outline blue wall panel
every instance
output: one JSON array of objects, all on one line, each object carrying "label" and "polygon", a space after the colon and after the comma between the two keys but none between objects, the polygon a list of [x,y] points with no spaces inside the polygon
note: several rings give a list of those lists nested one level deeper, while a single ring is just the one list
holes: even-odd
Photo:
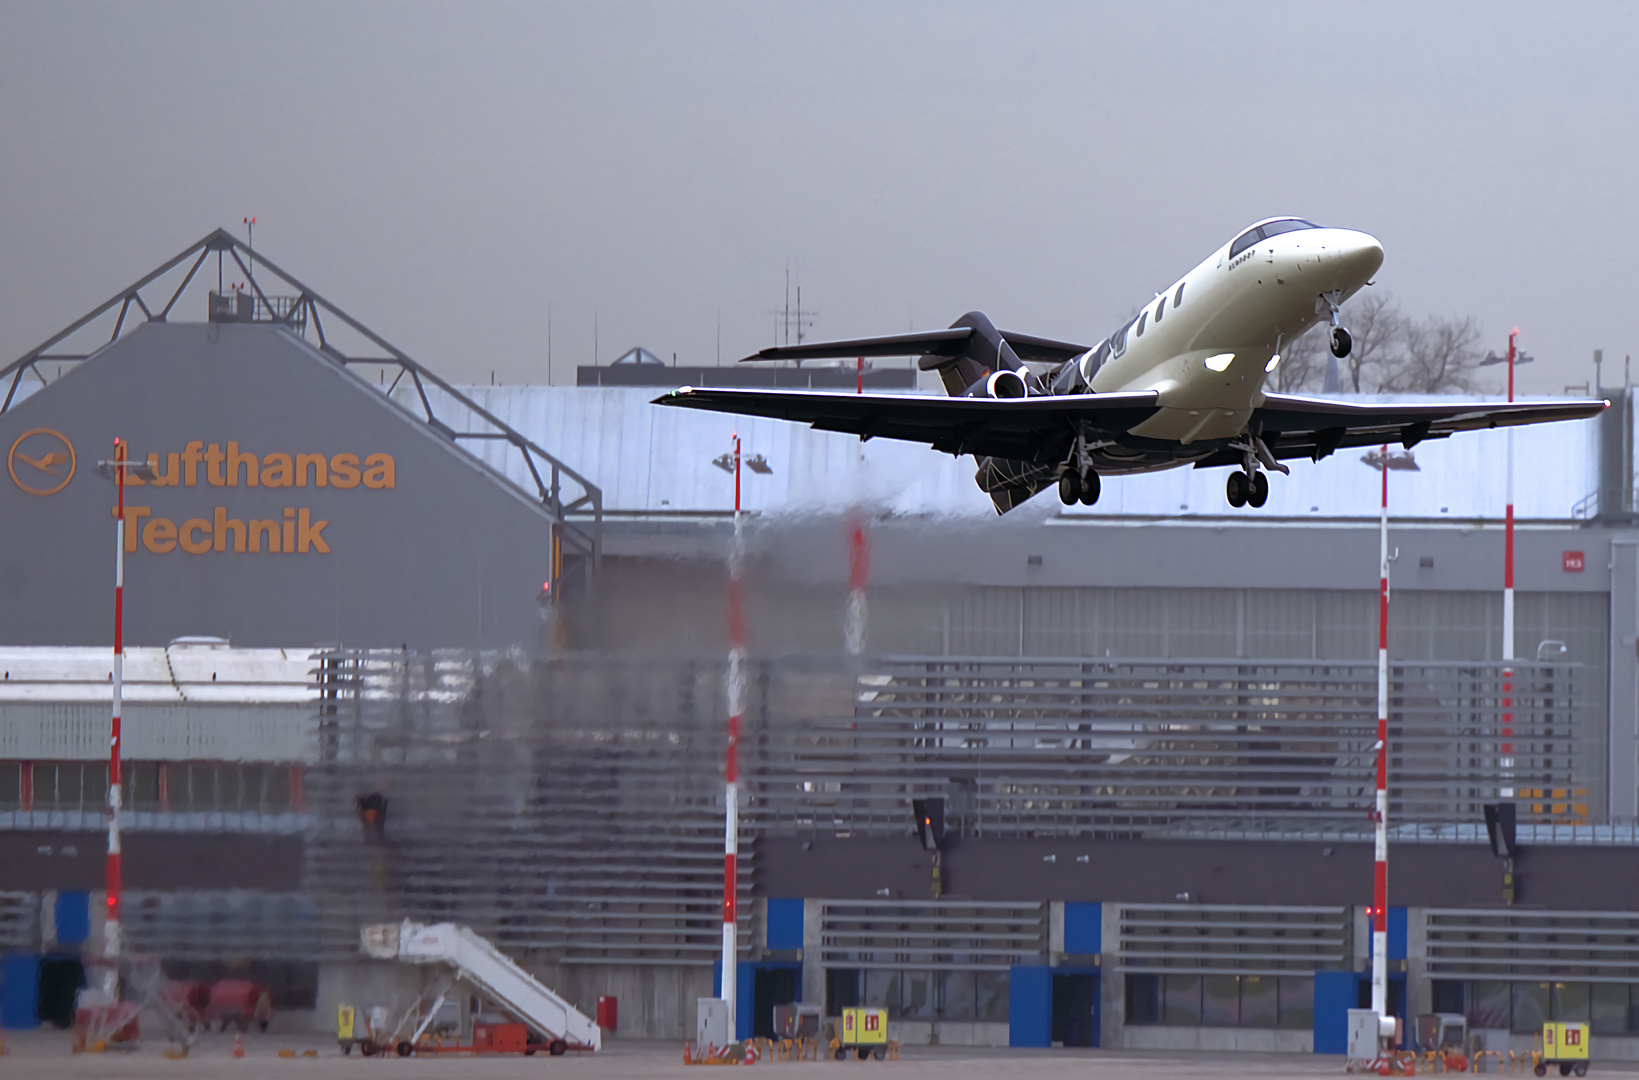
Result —
[{"label": "blue wall panel", "polygon": [[85,943],[90,938],[89,893],[82,891],[58,891],[54,907],[57,942],[62,945],[73,945]]},{"label": "blue wall panel", "polygon": [[1045,966],[1014,966],[1010,969],[1009,992],[1009,1045],[1015,1047],[1049,1047],[1051,1042],[1052,1020],[1052,969]]},{"label": "blue wall panel", "polygon": [[19,1030],[37,1029],[40,1025],[38,1011],[39,955],[12,955],[0,960],[0,1028]]},{"label": "blue wall panel", "polygon": [[1314,1052],[1318,1054],[1345,1054],[1347,1050],[1347,1010],[1357,1007],[1359,978],[1354,971],[1319,971],[1314,976]]},{"label": "blue wall panel", "polygon": [[800,950],[803,946],[804,918],[804,901],[800,898],[769,898],[767,902],[767,947],[771,950]]},{"label": "blue wall panel", "polygon": [[1065,902],[1064,907],[1064,938],[1063,949],[1065,953],[1083,955],[1102,954],[1102,904],[1095,902]]}]

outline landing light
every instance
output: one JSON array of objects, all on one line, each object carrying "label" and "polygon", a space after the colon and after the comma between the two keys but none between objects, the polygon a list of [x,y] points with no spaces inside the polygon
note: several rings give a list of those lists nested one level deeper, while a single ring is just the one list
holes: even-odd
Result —
[{"label": "landing light", "polygon": [[1206,357],[1203,362],[1207,369],[1217,372],[1226,371],[1235,358],[1235,353],[1227,352]]},{"label": "landing light", "polygon": [[1265,367],[1265,373],[1273,373],[1281,360],[1281,355],[1277,353],[1272,355]]}]

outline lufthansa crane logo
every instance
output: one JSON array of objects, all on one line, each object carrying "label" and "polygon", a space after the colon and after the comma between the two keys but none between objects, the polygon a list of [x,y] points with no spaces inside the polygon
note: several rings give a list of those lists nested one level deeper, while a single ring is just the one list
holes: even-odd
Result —
[{"label": "lufthansa crane logo", "polygon": [[75,474],[76,460],[73,446],[64,435],[52,429],[40,428],[24,432],[11,446],[8,457],[8,470],[14,482],[23,492],[37,496],[49,496],[62,490]]}]

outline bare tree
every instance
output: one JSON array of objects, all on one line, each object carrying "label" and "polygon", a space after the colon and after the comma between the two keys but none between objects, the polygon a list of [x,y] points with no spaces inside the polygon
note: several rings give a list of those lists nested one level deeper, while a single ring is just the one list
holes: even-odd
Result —
[{"label": "bare tree", "polygon": [[1278,392],[1289,393],[1318,390],[1322,386],[1326,371],[1327,351],[1327,333],[1320,327],[1314,327],[1297,338],[1282,345],[1280,363],[1273,374],[1274,389]]},{"label": "bare tree", "polygon": [[[1479,329],[1472,318],[1432,316],[1420,321],[1406,317],[1390,294],[1374,293],[1346,307],[1342,321],[1350,330],[1354,343],[1350,356],[1337,362],[1341,391],[1357,393],[1473,393],[1481,388],[1477,366],[1482,356]],[[1272,376],[1270,388],[1278,392],[1322,391],[1330,363],[1328,325],[1322,321],[1296,339],[1283,345],[1281,362]]]},{"label": "bare tree", "polygon": [[1399,352],[1381,367],[1378,376],[1380,390],[1387,392],[1434,394],[1438,393],[1471,392],[1476,389],[1477,363],[1483,356],[1478,347],[1481,335],[1471,316],[1463,318],[1432,316],[1421,322],[1405,321]]},{"label": "bare tree", "polygon": [[1372,293],[1348,311],[1345,321],[1353,339],[1353,350],[1343,361],[1343,384],[1355,393],[1372,392],[1379,388],[1376,369],[1393,359],[1404,343],[1407,321],[1390,293]]}]

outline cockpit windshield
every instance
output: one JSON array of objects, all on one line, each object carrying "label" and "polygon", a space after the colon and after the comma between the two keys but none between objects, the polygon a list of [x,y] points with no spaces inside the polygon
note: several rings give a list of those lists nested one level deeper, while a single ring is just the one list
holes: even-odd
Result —
[{"label": "cockpit windshield", "polygon": [[1270,221],[1249,230],[1238,237],[1231,245],[1229,256],[1233,258],[1262,240],[1288,232],[1319,228],[1319,226],[1305,220],[1292,218]]}]

